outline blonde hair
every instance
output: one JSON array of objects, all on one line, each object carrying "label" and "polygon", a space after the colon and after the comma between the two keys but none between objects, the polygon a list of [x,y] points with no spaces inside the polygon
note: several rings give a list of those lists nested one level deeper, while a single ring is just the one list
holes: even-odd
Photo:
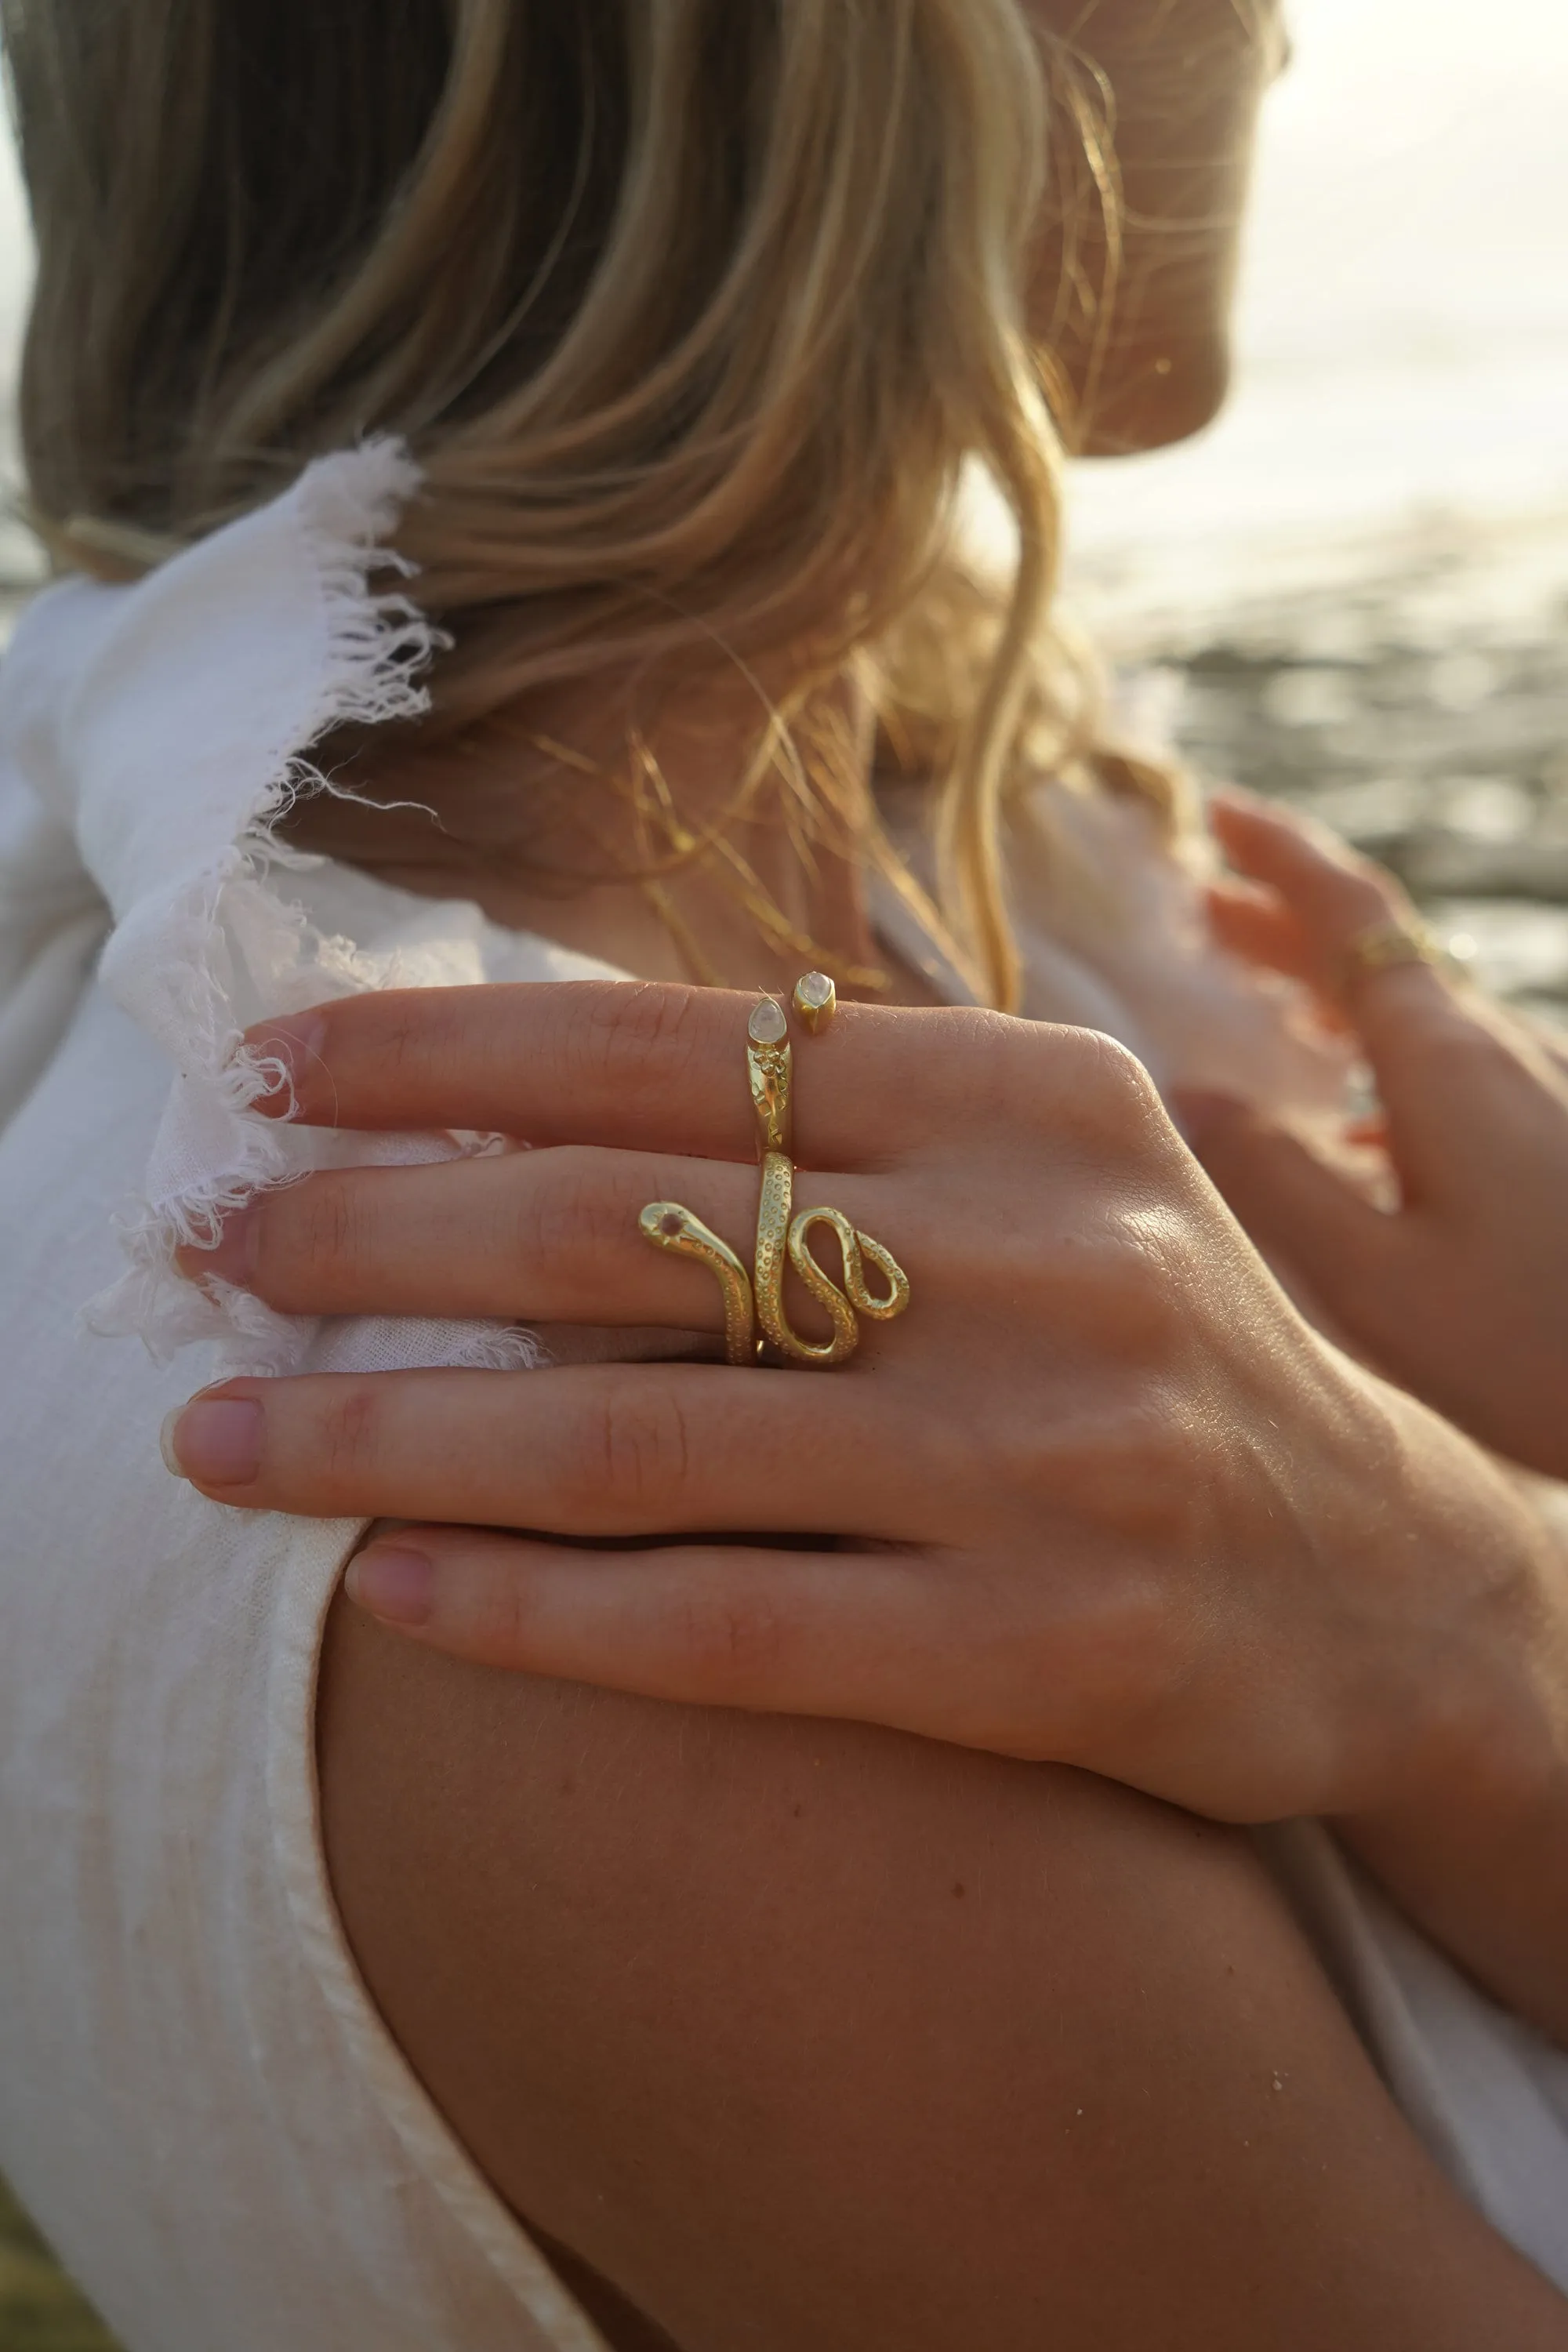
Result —
[{"label": "blonde hair", "polygon": [[[39,253],[20,404],[31,506],[59,561],[122,577],[273,494],[312,456],[382,430],[405,436],[426,477],[399,539],[454,646],[438,667],[434,728],[468,729],[548,682],[783,649],[810,679],[858,662],[891,743],[938,784],[938,861],[949,916],[996,1003],[1017,995],[999,830],[1007,788],[1030,761],[1096,758],[1098,712],[1048,628],[1058,541],[1058,444],[1020,311],[1028,242],[1043,195],[1048,81],[1017,0],[0,0]],[[954,555],[964,470],[978,465],[1001,494],[1016,553],[993,582]],[[1084,171],[1050,164],[1059,210],[1107,196],[1103,156],[1081,139]],[[1157,771],[1108,762],[1106,773],[1169,809],[1173,788]]]}]

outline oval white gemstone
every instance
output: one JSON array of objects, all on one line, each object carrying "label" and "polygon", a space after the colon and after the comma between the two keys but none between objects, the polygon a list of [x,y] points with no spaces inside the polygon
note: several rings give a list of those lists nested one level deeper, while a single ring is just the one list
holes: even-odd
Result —
[{"label": "oval white gemstone", "polygon": [[773,998],[763,998],[752,1008],[748,1024],[748,1033],[752,1042],[761,1045],[773,1045],[781,1042],[787,1034],[787,1022],[783,1009]]},{"label": "oval white gemstone", "polygon": [[835,984],[828,976],[819,971],[811,971],[803,976],[797,983],[796,993],[800,1001],[807,1006],[819,1007],[826,1004],[833,996]]}]

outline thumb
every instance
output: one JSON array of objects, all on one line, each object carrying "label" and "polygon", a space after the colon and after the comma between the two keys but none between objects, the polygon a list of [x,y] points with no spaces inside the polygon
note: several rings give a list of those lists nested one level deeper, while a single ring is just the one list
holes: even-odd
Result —
[{"label": "thumb", "polygon": [[1214,1092],[1177,1089],[1173,1104],[1188,1145],[1250,1237],[1265,1251],[1287,1258],[1347,1328],[1366,1322],[1368,1276],[1380,1266],[1390,1240],[1391,1220],[1346,1183],[1299,1139],[1243,1102]]}]

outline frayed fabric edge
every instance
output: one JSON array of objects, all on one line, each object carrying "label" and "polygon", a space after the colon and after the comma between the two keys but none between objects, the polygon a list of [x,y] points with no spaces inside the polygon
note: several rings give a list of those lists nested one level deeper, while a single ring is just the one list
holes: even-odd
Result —
[{"label": "frayed fabric edge", "polygon": [[[153,1188],[117,1219],[127,1271],[82,1311],[83,1327],[97,1336],[140,1336],[160,1363],[192,1342],[217,1342],[222,1372],[282,1372],[297,1362],[319,1325],[279,1314],[226,1283],[185,1281],[174,1265],[177,1248],[214,1246],[225,1220],[258,1192],[298,1179],[285,1144],[287,1066],[278,1056],[247,1047],[219,968],[230,927],[298,954],[307,928],[301,912],[271,887],[271,873],[298,862],[275,829],[298,799],[331,786],[307,757],[311,745],[338,726],[416,719],[430,705],[422,676],[445,639],[402,587],[371,588],[373,572],[408,579],[414,567],[384,543],[423,477],[401,442],[384,437],[311,465],[286,498],[321,597],[326,644],[319,687],[296,746],[258,790],[228,850],[175,879],[156,908],[135,909],[122,930],[156,933],[158,1030],[177,1034],[180,1067],[161,1134],[200,1119],[211,1173],[169,1189]],[[522,1370],[547,1359],[532,1334],[479,1325],[444,1360],[485,1368]],[[112,988],[118,959],[112,937],[104,957],[104,979]],[[134,1018],[140,1009],[130,985],[115,992]],[[343,992],[341,976],[320,995]]]}]

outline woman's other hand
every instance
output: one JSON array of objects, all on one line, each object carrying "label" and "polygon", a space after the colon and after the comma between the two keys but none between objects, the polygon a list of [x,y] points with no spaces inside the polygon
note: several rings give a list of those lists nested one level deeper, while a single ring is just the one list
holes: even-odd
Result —
[{"label": "woman's other hand", "polygon": [[1267,1252],[1300,1272],[1343,1335],[1384,1371],[1497,1451],[1535,1470],[1568,1478],[1568,1066],[1547,1044],[1497,1006],[1418,961],[1356,972],[1354,940],[1376,925],[1417,921],[1398,884],[1316,825],[1244,795],[1215,797],[1212,828],[1240,878],[1211,891],[1212,921],[1219,940],[1244,955],[1304,981],[1360,1037],[1378,1087],[1382,1114],[1375,1129],[1398,1189],[1393,1211],[1379,1208],[1292,1136],[1239,1103],[1211,1096],[1184,1096],[1179,1108],[1193,1147],[1246,1228]]}]

